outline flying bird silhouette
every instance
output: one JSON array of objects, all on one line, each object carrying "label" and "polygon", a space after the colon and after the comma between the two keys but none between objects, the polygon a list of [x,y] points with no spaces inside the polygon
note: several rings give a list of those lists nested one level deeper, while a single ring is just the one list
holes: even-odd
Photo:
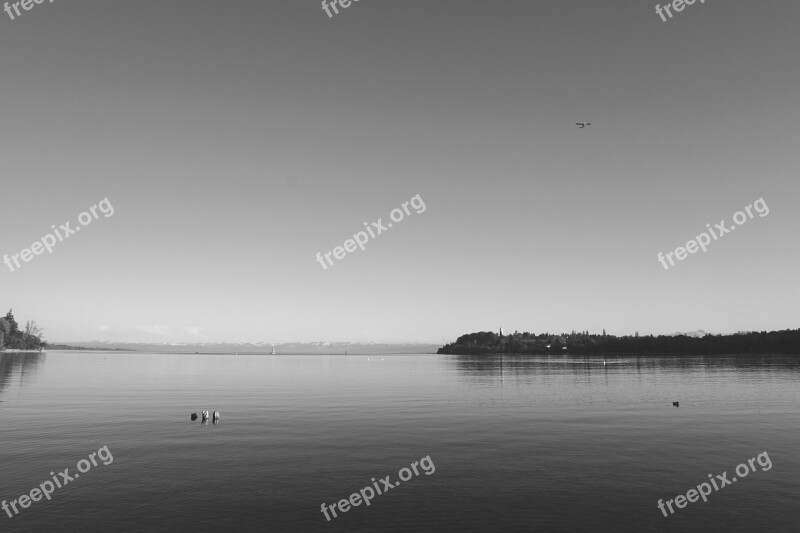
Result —
[{"label": "flying bird silhouette", "polygon": [[591,123],[585,122],[583,123],[576,123],[576,125],[577,125],[582,129],[586,126],[591,125]]}]

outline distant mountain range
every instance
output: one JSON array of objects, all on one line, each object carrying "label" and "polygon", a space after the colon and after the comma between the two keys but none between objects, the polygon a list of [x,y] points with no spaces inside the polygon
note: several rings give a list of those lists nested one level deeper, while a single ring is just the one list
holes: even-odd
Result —
[{"label": "distant mountain range", "polygon": [[302,354],[375,354],[435,354],[440,345],[430,344],[394,344],[331,342],[289,343],[274,344],[261,342],[253,343],[134,343],[103,341],[82,341],[78,342],[49,343],[48,350],[58,350],[81,349],[171,353],[229,353],[252,354],[269,354],[274,346],[277,355]]}]

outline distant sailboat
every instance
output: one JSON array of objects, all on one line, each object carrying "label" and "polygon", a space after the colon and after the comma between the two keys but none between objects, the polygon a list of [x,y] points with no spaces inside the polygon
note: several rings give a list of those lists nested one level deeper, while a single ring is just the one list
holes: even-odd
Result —
[{"label": "distant sailboat", "polygon": [[276,355],[275,349],[273,345],[270,355]]}]

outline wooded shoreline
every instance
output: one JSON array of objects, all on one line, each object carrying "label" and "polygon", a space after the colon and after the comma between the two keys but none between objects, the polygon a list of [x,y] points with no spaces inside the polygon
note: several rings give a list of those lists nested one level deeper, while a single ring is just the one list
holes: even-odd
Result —
[{"label": "wooded shoreline", "polygon": [[447,344],[438,350],[437,354],[470,355],[518,354],[537,355],[700,355],[764,355],[771,354],[800,355],[800,329],[765,332],[746,332],[729,335],[711,335],[695,336],[679,335],[617,336],[606,334],[591,334],[587,331],[567,334],[555,334],[545,333],[537,335],[528,332],[503,335],[492,332],[478,332],[461,336],[453,343]]}]

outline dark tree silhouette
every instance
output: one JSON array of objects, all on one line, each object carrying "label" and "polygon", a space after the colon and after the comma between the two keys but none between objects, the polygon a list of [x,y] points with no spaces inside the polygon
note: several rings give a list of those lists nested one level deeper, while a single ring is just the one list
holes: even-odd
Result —
[{"label": "dark tree silhouette", "polygon": [[28,321],[24,331],[21,331],[13,315],[13,310],[9,310],[5,318],[0,319],[0,348],[24,350],[37,350],[46,346],[47,343],[42,339],[42,330],[38,326],[35,321]]},{"label": "dark tree silhouette", "polygon": [[706,335],[702,337],[692,337],[684,335],[666,336],[629,336],[617,337],[604,331],[602,335],[585,332],[558,335],[542,334],[538,336],[528,333],[517,333],[506,335],[502,338],[491,332],[481,332],[463,335],[454,343],[444,345],[437,353],[444,354],[474,355],[504,353],[529,354],[533,355],[558,354],[588,355],[595,354],[665,354],[688,355],[753,354],[800,354],[800,329],[765,332],[752,332],[729,335]]}]

